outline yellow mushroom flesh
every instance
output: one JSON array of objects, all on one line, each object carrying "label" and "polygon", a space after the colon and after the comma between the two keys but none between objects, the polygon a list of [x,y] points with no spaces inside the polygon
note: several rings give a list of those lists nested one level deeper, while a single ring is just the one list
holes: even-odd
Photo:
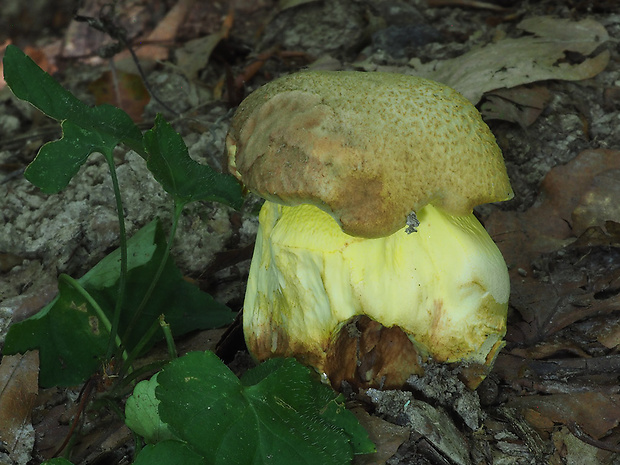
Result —
[{"label": "yellow mushroom flesh", "polygon": [[[344,380],[357,385],[398,386],[411,374],[420,373],[420,366],[373,366],[373,374],[355,373],[346,365],[360,360],[341,361],[343,366],[328,362],[328,355],[335,350],[334,344],[344,325],[361,314],[387,328],[399,327],[414,345],[394,349],[415,350],[420,361],[456,362],[486,366],[489,355],[493,358],[501,346],[505,332],[509,282],[506,266],[499,250],[473,214],[462,216],[451,215],[429,204],[417,213],[420,224],[416,233],[407,234],[404,228],[388,236],[372,239],[351,236],[343,232],[330,215],[311,205],[288,207],[267,201],[261,209],[259,230],[250,272],[244,306],[244,329],[248,348],[259,359],[294,356],[326,373],[333,382]],[[348,370],[349,375],[341,375],[340,369]]]}]

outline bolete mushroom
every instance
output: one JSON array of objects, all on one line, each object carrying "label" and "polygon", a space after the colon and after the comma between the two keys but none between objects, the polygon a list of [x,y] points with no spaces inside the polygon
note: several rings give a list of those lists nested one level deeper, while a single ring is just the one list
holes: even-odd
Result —
[{"label": "bolete mushroom", "polygon": [[259,214],[259,228],[244,301],[243,327],[248,350],[259,360],[292,356],[324,373],[337,389],[343,380],[357,387],[400,387],[412,373],[422,375],[424,362],[462,363],[466,382],[473,389],[486,376],[504,342],[510,285],[506,265],[498,249],[471,211],[476,205],[510,199],[513,195],[501,153],[492,134],[473,105],[455,90],[436,82],[417,77],[389,73],[337,72],[301,72],[272,81],[246,97],[235,113],[227,139],[229,170],[251,191],[267,199]]}]

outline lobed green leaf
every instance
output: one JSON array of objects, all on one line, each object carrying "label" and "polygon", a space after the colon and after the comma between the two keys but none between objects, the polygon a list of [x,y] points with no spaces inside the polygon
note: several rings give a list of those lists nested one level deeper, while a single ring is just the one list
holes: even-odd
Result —
[{"label": "lobed green leaf", "polygon": [[144,138],[145,147],[148,154],[147,166],[157,180],[169,194],[182,202],[187,203],[193,201],[217,201],[239,209],[242,204],[241,188],[239,184],[232,176],[216,172],[210,166],[201,164],[192,159],[182,138],[161,115],[157,115],[154,127],[145,133]]},{"label": "lobed green leaf", "polygon": [[350,462],[355,451],[351,442],[351,434],[361,434],[359,429],[348,430],[351,423],[341,418],[351,415],[339,402],[339,408],[331,408],[328,404],[336,402],[337,394],[314,378],[308,369],[292,359],[268,361],[248,373],[240,380],[211,352],[194,352],[168,364],[158,376],[157,398],[161,401],[159,411],[161,418],[175,435],[186,442],[210,464],[264,464],[341,465]]},{"label": "lobed green leaf", "polygon": [[[102,309],[107,321],[103,321],[84,297],[69,286],[61,283],[58,296],[35,316],[10,326],[3,350],[4,354],[22,353],[28,350],[39,349],[41,360],[40,383],[42,387],[75,385],[87,379],[100,367],[106,351],[109,333],[106,328],[113,315],[118,289],[120,251],[117,250],[105,258],[78,281]],[[185,280],[169,256],[159,283],[147,305],[145,313],[136,325],[132,334],[127,336],[125,350],[131,350],[159,316],[164,313],[174,335],[178,336],[196,329],[205,329],[224,326],[232,322],[235,314],[227,307]],[[127,328],[133,315],[133,310],[138,307],[158,268],[166,246],[166,239],[159,223],[156,219],[144,227],[128,241],[129,271],[127,279],[127,293],[121,316],[121,328]],[[145,347],[145,351],[164,335],[159,333]],[[91,329],[95,326],[99,329],[96,333]],[[126,336],[121,330],[121,336]]]},{"label": "lobed green leaf", "polygon": [[203,458],[192,450],[188,445],[180,441],[172,440],[166,440],[153,445],[147,445],[141,450],[132,465],[204,465],[205,463]]},{"label": "lobed green leaf", "polygon": [[44,145],[34,161],[30,164],[25,173],[27,179],[47,193],[59,192],[65,187],[91,153],[100,152],[109,157],[117,144],[122,142],[143,153],[141,131],[124,111],[111,105],[89,107],[64,88],[17,47],[8,45],[3,60],[5,81],[14,94],[19,98],[27,101],[47,115],[61,122],[63,127],[63,138]]}]

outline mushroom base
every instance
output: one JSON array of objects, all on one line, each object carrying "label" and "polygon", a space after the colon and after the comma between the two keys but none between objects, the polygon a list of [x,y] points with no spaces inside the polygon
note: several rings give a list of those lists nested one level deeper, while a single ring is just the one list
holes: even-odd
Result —
[{"label": "mushroom base", "polygon": [[509,284],[507,269],[499,250],[473,215],[455,217],[429,205],[416,213],[420,224],[416,233],[406,234],[404,229],[384,238],[366,239],[344,234],[331,216],[316,207],[308,205],[288,207],[266,202],[260,213],[260,223],[244,306],[244,332],[248,350],[259,360],[275,357],[293,357],[327,375],[337,389],[343,380],[360,387],[399,388],[411,374],[422,375],[424,362],[458,363],[466,367],[463,371],[466,384],[474,389],[488,372],[503,344],[502,340],[505,333]]},{"label": "mushroom base", "polygon": [[344,325],[327,349],[324,370],[334,389],[340,389],[344,381],[354,388],[362,388],[375,387],[389,389],[396,389],[402,387],[408,378],[414,374],[421,376],[425,373],[421,365],[423,361],[415,345],[403,330],[398,327],[387,328],[366,316],[355,316]]}]

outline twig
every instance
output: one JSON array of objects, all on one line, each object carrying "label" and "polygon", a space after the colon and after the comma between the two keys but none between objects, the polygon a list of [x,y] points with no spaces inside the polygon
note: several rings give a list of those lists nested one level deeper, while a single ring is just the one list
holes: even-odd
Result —
[{"label": "twig", "polygon": [[577,438],[585,443],[600,449],[616,453],[620,453],[620,445],[610,443],[593,438],[583,431],[577,423],[573,421],[567,425],[571,433]]},{"label": "twig", "polygon": [[78,398],[80,399],[75,417],[72,423],[69,431],[66,436],[64,441],[52,456],[52,458],[57,457],[65,448],[68,444],[71,439],[84,410],[87,402],[96,383],[93,376],[84,384]]}]

